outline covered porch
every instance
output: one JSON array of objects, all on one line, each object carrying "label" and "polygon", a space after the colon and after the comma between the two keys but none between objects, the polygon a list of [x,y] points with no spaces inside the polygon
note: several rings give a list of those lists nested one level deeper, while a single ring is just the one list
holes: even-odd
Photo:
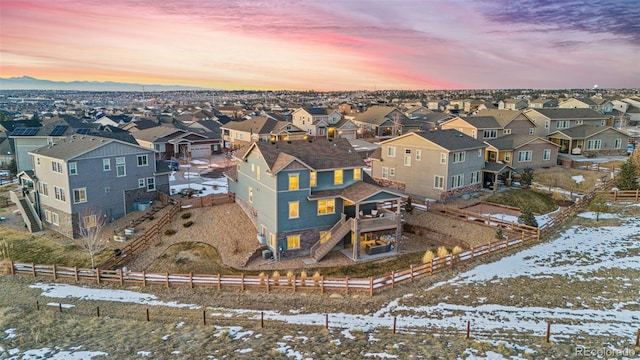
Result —
[{"label": "covered porch", "polygon": [[[339,221],[311,248],[310,255],[315,262],[319,261],[332,249],[342,241],[344,250],[350,253],[350,258],[355,261],[361,260],[363,254],[372,255],[391,252],[399,253],[401,245],[399,239],[401,239],[401,211],[402,201],[407,197],[371,184],[359,182],[342,190],[338,197],[343,198],[343,212]],[[309,200],[321,199],[328,195],[321,191],[310,196]]]},{"label": "covered porch", "polygon": [[498,162],[485,162],[485,166],[482,171],[483,173],[483,187],[497,191],[499,187],[499,180],[500,176],[506,176],[505,185],[510,187],[513,179],[512,177],[514,169],[510,166],[506,164]]}]

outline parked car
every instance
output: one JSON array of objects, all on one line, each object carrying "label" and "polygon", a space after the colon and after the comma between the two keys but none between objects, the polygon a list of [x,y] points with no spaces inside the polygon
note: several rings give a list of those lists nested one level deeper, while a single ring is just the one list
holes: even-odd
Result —
[{"label": "parked car", "polygon": [[173,171],[177,171],[179,168],[179,164],[177,161],[173,160],[165,160],[165,161],[170,169]]}]

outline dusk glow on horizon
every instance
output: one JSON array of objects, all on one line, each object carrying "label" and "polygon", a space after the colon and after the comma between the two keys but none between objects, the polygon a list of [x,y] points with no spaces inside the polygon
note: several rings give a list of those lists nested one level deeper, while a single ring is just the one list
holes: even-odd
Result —
[{"label": "dusk glow on horizon", "polygon": [[336,0],[311,1],[299,0],[191,0],[177,1],[3,0],[0,4],[0,78],[26,76],[57,81],[109,81],[148,84],[182,85],[225,90],[247,89],[332,90],[518,88],[586,88],[597,84],[604,88],[640,88],[640,7],[635,0],[584,1],[510,0],[410,0],[386,1]]}]

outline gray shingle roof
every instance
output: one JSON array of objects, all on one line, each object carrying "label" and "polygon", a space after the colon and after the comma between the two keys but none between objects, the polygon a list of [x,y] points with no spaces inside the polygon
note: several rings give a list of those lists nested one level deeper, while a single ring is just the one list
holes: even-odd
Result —
[{"label": "gray shingle roof", "polygon": [[469,116],[467,117],[460,117],[464,120],[470,124],[478,129],[497,129],[502,127],[495,118],[494,116]]},{"label": "gray shingle roof", "polygon": [[[590,125],[582,125],[574,127],[557,131],[553,133],[561,133],[573,139],[583,139],[588,138],[598,133],[605,131],[609,129],[617,130],[611,127],[607,127]],[[621,132],[619,133],[622,135],[628,136]]]},{"label": "gray shingle roof", "polygon": [[536,136],[515,134],[506,135],[495,139],[484,141],[499,150],[512,150],[517,148],[523,145],[536,139]]},{"label": "gray shingle roof", "polygon": [[[67,160],[72,158],[78,155],[105,145],[118,140],[108,139],[92,136],[70,136],[59,141],[52,145],[48,145],[31,151],[30,153],[38,154],[56,159]],[[133,146],[135,145],[129,144],[129,145]]]},{"label": "gray shingle roof", "polygon": [[484,143],[460,132],[453,129],[447,129],[445,130],[422,132],[415,132],[415,134],[450,151],[454,151],[472,149],[487,147]]},{"label": "gray shingle roof", "polygon": [[587,108],[572,108],[568,109],[554,108],[552,109],[535,109],[532,111],[536,111],[550,119],[607,119],[607,116],[595,110]]},{"label": "gray shingle roof", "polygon": [[[279,159],[281,163],[283,158],[289,156],[299,160],[311,167],[316,171],[325,170],[362,167],[365,165],[364,161],[346,139],[338,139],[331,141],[324,139],[319,139],[310,142],[303,140],[282,141],[273,143],[265,142],[257,142],[255,145],[263,156],[270,169],[273,169]],[[238,151],[238,156],[244,156],[245,152]]]}]

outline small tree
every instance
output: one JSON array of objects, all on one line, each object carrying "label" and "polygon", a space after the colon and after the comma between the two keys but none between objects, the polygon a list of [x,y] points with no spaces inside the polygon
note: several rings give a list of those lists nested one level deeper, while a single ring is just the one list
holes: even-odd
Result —
[{"label": "small tree", "polygon": [[17,163],[15,159],[12,159],[9,164],[8,167],[8,169],[12,175],[17,175]]},{"label": "small tree", "polygon": [[589,207],[590,210],[596,213],[596,221],[599,221],[599,216],[601,213],[608,212],[609,208],[609,207],[604,198],[599,194],[594,197],[594,198],[590,204]]},{"label": "small tree", "polygon": [[404,209],[406,212],[411,213],[414,208],[414,206],[412,204],[412,199],[409,195],[405,204]]},{"label": "small tree", "polygon": [[538,224],[533,212],[529,206],[525,205],[521,208],[521,214],[518,218],[518,222],[526,225],[534,227],[538,227]]},{"label": "small tree", "polygon": [[504,237],[504,233],[502,225],[499,225],[496,230],[495,234],[495,238],[499,240],[502,240]]},{"label": "small tree", "polygon": [[104,250],[107,244],[107,240],[101,236],[102,230],[107,222],[107,217],[103,215],[101,209],[94,209],[87,207],[78,213],[78,232],[82,247],[88,251],[91,261],[92,270],[96,268],[95,260],[95,256]]},{"label": "small tree", "polygon": [[524,169],[521,175],[521,177],[520,184],[525,187],[530,187],[533,181],[534,176],[534,172],[532,168],[527,168],[525,169]]},{"label": "small tree", "polygon": [[637,179],[637,165],[630,159],[621,165],[620,171],[617,176],[616,185],[620,190],[637,190],[639,187]]}]

